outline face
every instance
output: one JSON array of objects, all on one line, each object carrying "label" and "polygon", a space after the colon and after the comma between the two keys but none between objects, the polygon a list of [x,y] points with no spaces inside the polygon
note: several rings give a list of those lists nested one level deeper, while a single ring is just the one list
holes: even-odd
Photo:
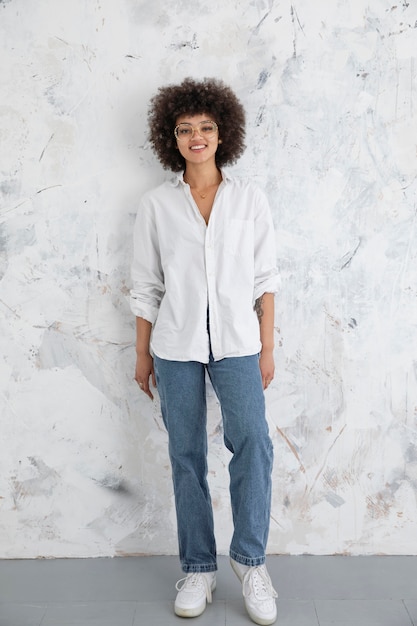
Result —
[{"label": "face", "polygon": [[191,124],[194,129],[192,136],[181,139],[177,139],[177,146],[181,154],[187,162],[198,164],[204,163],[211,160],[215,161],[215,155],[219,142],[218,132],[208,135],[201,131],[201,135],[197,127],[200,122],[209,121],[214,121],[210,115],[206,113],[194,115],[184,115],[177,118],[176,125],[183,123]]}]

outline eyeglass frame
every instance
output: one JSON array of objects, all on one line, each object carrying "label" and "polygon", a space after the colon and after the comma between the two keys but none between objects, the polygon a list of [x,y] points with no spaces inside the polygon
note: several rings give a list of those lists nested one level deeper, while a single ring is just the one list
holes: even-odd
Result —
[{"label": "eyeglass frame", "polygon": [[[188,141],[189,139],[193,139],[196,130],[200,136],[208,136],[206,137],[214,136],[218,131],[218,127],[217,123],[212,120],[203,120],[196,126],[192,126],[192,124],[187,122],[182,122],[177,125],[174,130],[174,134],[177,140],[181,142],[184,141]],[[177,133],[178,129],[181,125],[186,125],[191,127],[192,133],[191,138],[187,137],[188,138],[180,138]],[[214,125],[214,133],[206,135],[205,134],[201,134],[199,128],[203,124],[207,124],[205,123],[209,123]]]}]

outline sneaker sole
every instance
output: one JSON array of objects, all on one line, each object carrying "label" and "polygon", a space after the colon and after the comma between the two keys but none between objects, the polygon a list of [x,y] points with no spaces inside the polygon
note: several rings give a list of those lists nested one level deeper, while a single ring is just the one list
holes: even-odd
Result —
[{"label": "sneaker sole", "polygon": [[249,616],[253,622],[259,625],[260,626],[270,626],[274,624],[276,622],[277,618],[277,612],[274,617],[270,618],[260,618],[259,616],[255,616],[248,608],[245,602],[245,607]]},{"label": "sneaker sole", "polygon": [[196,608],[190,609],[185,609],[178,607],[174,606],[174,611],[177,616],[184,618],[191,618],[200,616],[205,610],[207,605],[207,603],[206,602],[202,608],[201,607],[201,606]]}]

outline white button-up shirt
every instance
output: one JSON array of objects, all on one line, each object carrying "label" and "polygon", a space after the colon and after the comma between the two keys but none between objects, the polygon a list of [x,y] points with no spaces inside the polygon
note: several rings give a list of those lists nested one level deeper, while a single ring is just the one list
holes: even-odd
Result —
[{"label": "white button-up shirt", "polygon": [[[258,353],[261,349],[259,324],[254,307],[255,300],[265,293],[276,293],[277,277],[274,228],[268,203],[263,192],[254,184],[231,177],[223,170],[223,178],[214,201],[207,226],[192,196],[189,185],[184,183],[182,174],[147,193],[141,199],[134,230],[134,259],[132,265],[131,311],[152,323],[151,350],[159,357],[168,360],[209,362],[210,347],[215,361],[227,357],[245,356]],[[209,314],[210,335],[207,328],[207,310]]]}]

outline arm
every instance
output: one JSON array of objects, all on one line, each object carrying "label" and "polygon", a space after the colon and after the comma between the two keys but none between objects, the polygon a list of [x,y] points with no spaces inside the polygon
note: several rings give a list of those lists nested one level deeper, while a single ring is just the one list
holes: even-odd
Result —
[{"label": "arm", "polygon": [[150,389],[150,376],[154,387],[156,383],[152,357],[150,353],[150,340],[152,328],[158,314],[160,302],[164,291],[164,280],[160,257],[159,245],[154,216],[149,204],[142,201],[137,214],[134,231],[134,256],[131,269],[132,281],[133,285],[130,294],[130,303],[131,309],[136,318],[136,358],[135,379],[143,392],[152,400],[153,395]]},{"label": "arm", "polygon": [[273,352],[274,348],[274,293],[265,293],[255,301],[255,308],[260,326],[260,336],[262,347],[259,361],[262,379],[263,387],[265,390],[274,377],[274,373],[275,369]]},{"label": "arm", "polygon": [[153,399],[153,395],[150,389],[149,383],[149,379],[151,376],[153,385],[156,388],[156,382],[153,364],[153,359],[150,353],[149,347],[152,324],[144,318],[136,317],[136,360],[135,379],[142,391],[152,399]]},{"label": "arm", "polygon": [[259,360],[263,386],[265,390],[273,378],[275,369],[273,352],[274,348],[274,295],[277,291],[278,281],[278,274],[276,264],[275,235],[272,217],[266,197],[258,188],[256,199],[255,240],[255,273],[254,306],[260,326],[260,338],[262,346]]}]

